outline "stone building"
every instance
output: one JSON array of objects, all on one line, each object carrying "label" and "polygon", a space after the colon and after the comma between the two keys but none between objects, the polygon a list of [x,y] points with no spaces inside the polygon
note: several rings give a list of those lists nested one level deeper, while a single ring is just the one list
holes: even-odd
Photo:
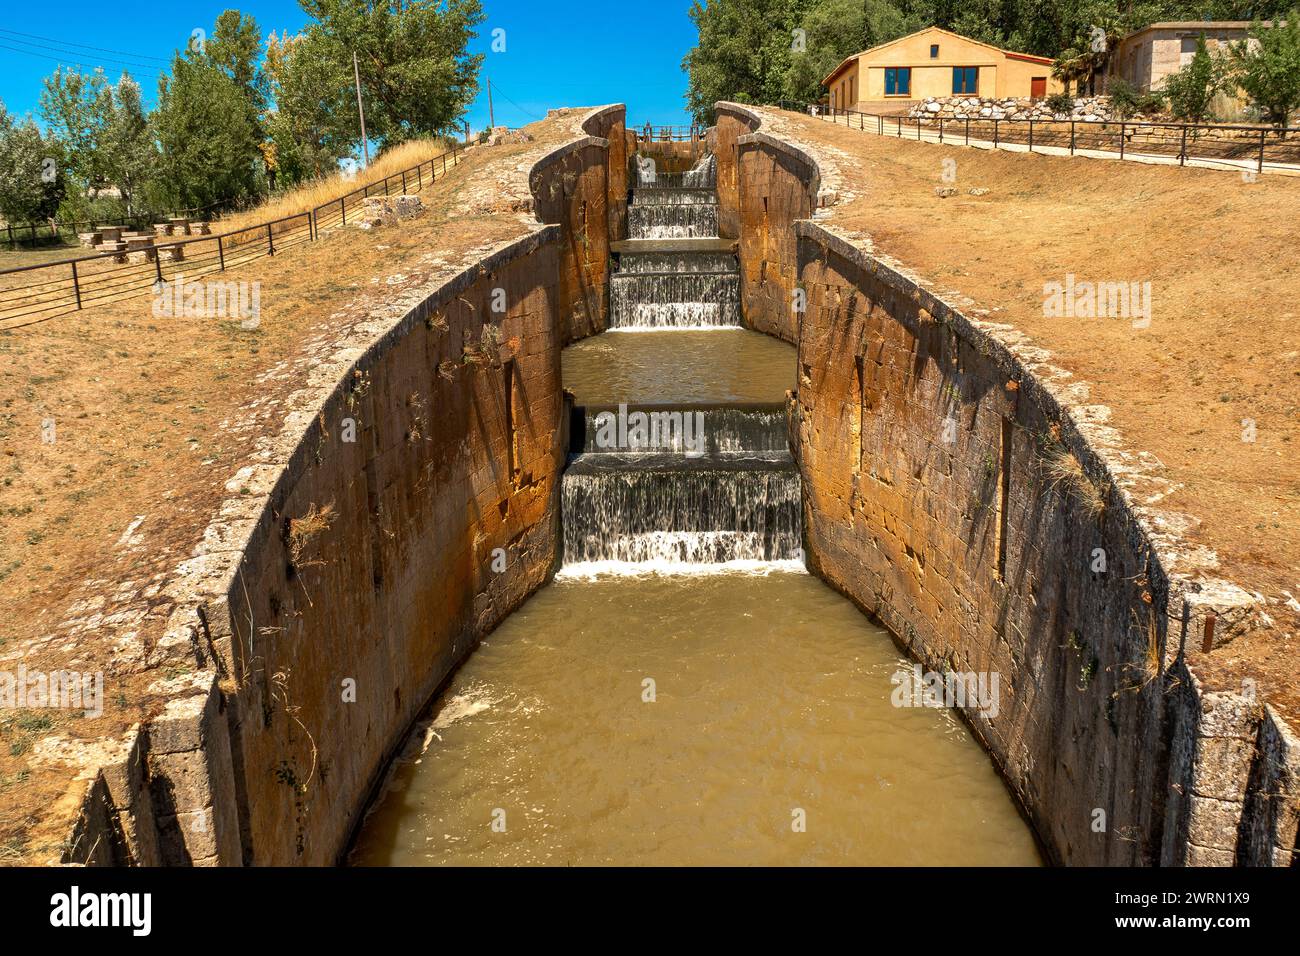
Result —
[{"label": "stone building", "polygon": [[1187,22],[1157,22],[1122,37],[1113,54],[1108,73],[1109,77],[1120,77],[1138,89],[1145,91],[1162,88],[1166,77],[1189,64],[1196,50],[1198,37],[1204,33],[1210,53],[1225,50],[1227,44],[1248,39],[1249,21],[1191,21]]},{"label": "stone building", "polygon": [[1005,50],[935,27],[931,27],[869,49],[846,59],[822,81],[829,90],[831,107],[879,111],[908,106],[927,97],[974,96],[1003,98],[1016,97],[1043,97],[1062,90],[1062,84],[1051,76],[1052,59]]}]

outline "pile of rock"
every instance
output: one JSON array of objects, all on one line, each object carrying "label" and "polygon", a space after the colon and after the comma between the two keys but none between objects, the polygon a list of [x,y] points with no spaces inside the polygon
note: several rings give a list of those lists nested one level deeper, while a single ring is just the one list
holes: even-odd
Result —
[{"label": "pile of rock", "polygon": [[1006,119],[1019,120],[1074,120],[1088,122],[1109,122],[1118,120],[1112,113],[1108,95],[1075,99],[1072,111],[1053,113],[1045,99],[964,97],[928,98],[911,109],[908,115],[912,118],[922,118],[952,120]]},{"label": "pile of rock", "polygon": [[521,130],[512,130],[505,126],[497,126],[492,129],[486,141],[486,145],[493,146],[504,144],[514,144],[532,142],[533,136]]},{"label": "pile of rock", "polygon": [[419,196],[411,195],[399,195],[390,197],[376,196],[363,199],[361,215],[354,221],[357,228],[368,231],[380,226],[394,224],[401,220],[412,218],[420,214],[422,210],[422,202]]}]

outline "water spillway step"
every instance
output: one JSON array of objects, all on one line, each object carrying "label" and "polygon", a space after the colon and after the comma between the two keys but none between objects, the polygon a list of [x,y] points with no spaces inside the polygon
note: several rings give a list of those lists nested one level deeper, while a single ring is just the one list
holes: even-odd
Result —
[{"label": "water spillway step", "polygon": [[565,565],[598,561],[715,564],[738,561],[777,561],[799,559],[801,544],[800,476],[788,452],[736,457],[690,459],[680,455],[639,455],[605,454],[578,456],[564,474],[561,491]]},{"label": "water spillway step", "polygon": [[734,254],[737,247],[737,240],[714,237],[702,238],[671,238],[618,240],[610,243],[611,252],[622,255],[638,255],[652,253],[719,253]]},{"label": "water spillway step", "polygon": [[738,403],[727,405],[672,404],[576,405],[570,427],[570,451],[574,454],[673,453],[707,457],[734,456],[757,453],[789,453],[786,406],[781,403]]},{"label": "water spillway step", "polygon": [[710,238],[718,236],[718,207],[716,203],[672,205],[633,205],[629,207],[629,237],[633,239],[677,238]]},{"label": "water spillway step", "polygon": [[609,327],[613,329],[637,329],[740,327],[740,286],[738,273],[675,272],[616,274],[610,276],[610,310]]},{"label": "water spillway step", "polygon": [[642,188],[633,190],[633,206],[652,205],[662,206],[671,205],[715,204],[719,201],[714,190],[682,188],[678,189],[646,189]]},{"label": "water spillway step", "polygon": [[641,273],[662,273],[671,272],[694,273],[738,273],[738,263],[736,257],[729,252],[649,252],[645,253],[626,253],[620,256],[617,276]]}]

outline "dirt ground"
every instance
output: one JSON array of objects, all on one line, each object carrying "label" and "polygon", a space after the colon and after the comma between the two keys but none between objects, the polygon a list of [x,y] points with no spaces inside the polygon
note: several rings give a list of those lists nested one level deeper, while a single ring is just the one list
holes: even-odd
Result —
[{"label": "dirt ground", "polygon": [[[1055,355],[1053,361],[1090,385],[1092,401],[1112,408],[1114,424],[1133,448],[1155,453],[1178,488],[1159,506],[1200,519],[1184,537],[1218,552],[1220,576],[1264,597],[1275,626],[1204,653],[1188,654],[1197,673],[1211,685],[1239,689],[1242,677],[1256,678],[1260,692],[1300,728],[1296,656],[1300,648],[1300,420],[1300,180],[1265,174],[1252,183],[1235,172],[991,151],[878,137],[798,114],[782,112],[779,125],[828,153],[852,198],[835,206],[831,224],[844,231],[868,233],[875,246],[942,290],[955,290],[995,313],[988,318],[1020,328]],[[1065,318],[1044,315],[1045,283],[1066,283],[1070,274],[1078,282],[1150,282],[1151,326],[1137,329],[1129,318]],[[955,174],[956,195],[941,199],[945,170]]]},{"label": "dirt ground", "polygon": [[[421,284],[436,267],[425,264],[431,254],[454,263],[469,250],[497,245],[528,232],[517,211],[491,203],[499,181],[525,180],[527,154],[571,139],[568,121],[547,120],[526,128],[534,142],[474,149],[448,175],[421,193],[426,210],[418,219],[368,232],[347,228],[225,274],[221,279],[261,282],[261,321],[256,329],[243,329],[239,320],[157,318],[150,297],[104,305],[0,335],[0,626],[0,668],[92,670],[105,648],[59,636],[66,622],[101,607],[107,582],[163,580],[192,552],[227,491],[224,485],[249,456],[258,429],[228,427],[256,399],[267,427],[278,427],[275,402],[295,389],[306,374],[304,347],[358,321],[393,291]],[[0,864],[49,857],[63,828],[44,824],[79,798],[82,784],[70,783],[68,767],[41,741],[56,734],[63,749],[118,735],[162,705],[143,689],[160,676],[143,664],[130,672],[104,673],[104,715],[94,719],[64,710],[6,710],[0,713]],[[138,625],[145,647],[161,632],[166,613],[150,613]],[[52,419],[55,430],[49,443],[42,423]]]}]

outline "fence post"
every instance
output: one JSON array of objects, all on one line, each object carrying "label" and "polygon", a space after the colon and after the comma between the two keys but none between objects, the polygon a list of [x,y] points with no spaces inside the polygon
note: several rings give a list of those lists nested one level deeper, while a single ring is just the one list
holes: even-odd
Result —
[{"label": "fence post", "polygon": [[273,227],[269,222],[267,226],[268,234],[268,254],[272,256],[276,253],[275,252],[273,241]]},{"label": "fence post", "polygon": [[969,146],[970,123],[970,119],[968,115],[965,120],[965,145]]},{"label": "fence post", "polygon": [[1187,127],[1185,123],[1182,128],[1179,162],[1180,166],[1185,165],[1186,153],[1186,147]]},{"label": "fence post", "polygon": [[342,225],[346,225],[346,214],[345,197],[340,199],[340,204],[342,219]]},{"label": "fence post", "polygon": [[878,135],[883,135],[883,114],[878,116]]},{"label": "fence post", "polygon": [[219,268],[221,272],[225,272],[223,241],[222,236],[218,235],[217,241],[218,245]]},{"label": "fence post", "polygon": [[33,249],[37,248],[36,247],[36,236],[35,223],[29,224],[31,235],[31,244]]},{"label": "fence post", "polygon": [[154,258],[157,280],[160,286],[163,284],[163,277],[161,269],[161,259],[160,250],[155,249]]},{"label": "fence post", "polygon": [[445,176],[446,168],[446,155],[445,150],[442,156],[442,170]]},{"label": "fence post", "polygon": [[417,177],[417,191],[422,191],[422,175],[421,166],[417,165],[416,169]]},{"label": "fence post", "polygon": [[942,143],[944,142],[944,121],[942,115],[939,118],[939,142]]},{"label": "fence post", "polygon": [[77,307],[80,311],[82,307],[82,301],[79,286],[77,263],[74,259],[71,263],[72,275],[74,286],[74,290],[76,297]]},{"label": "fence post", "polygon": [[995,139],[994,143],[995,149],[999,147],[999,120],[995,118],[994,120],[995,132]]},{"label": "fence post", "polygon": [[406,194],[407,190],[406,179],[406,172],[404,169],[401,174],[402,189],[402,193]]},{"label": "fence post", "polygon": [[1262,128],[1260,131],[1260,139],[1257,171],[1262,173],[1264,166],[1266,131]]},{"label": "fence post", "polygon": [[1033,149],[1033,120],[1032,117],[1029,121],[1028,147],[1028,151],[1032,153]]},{"label": "fence post", "polygon": [[1125,122],[1121,120],[1120,127],[1120,160],[1124,159],[1125,155],[1125,150],[1126,144],[1125,139]]},{"label": "fence post", "polygon": [[1075,139],[1076,129],[1075,120],[1070,120],[1070,154],[1074,156],[1075,148]]}]

